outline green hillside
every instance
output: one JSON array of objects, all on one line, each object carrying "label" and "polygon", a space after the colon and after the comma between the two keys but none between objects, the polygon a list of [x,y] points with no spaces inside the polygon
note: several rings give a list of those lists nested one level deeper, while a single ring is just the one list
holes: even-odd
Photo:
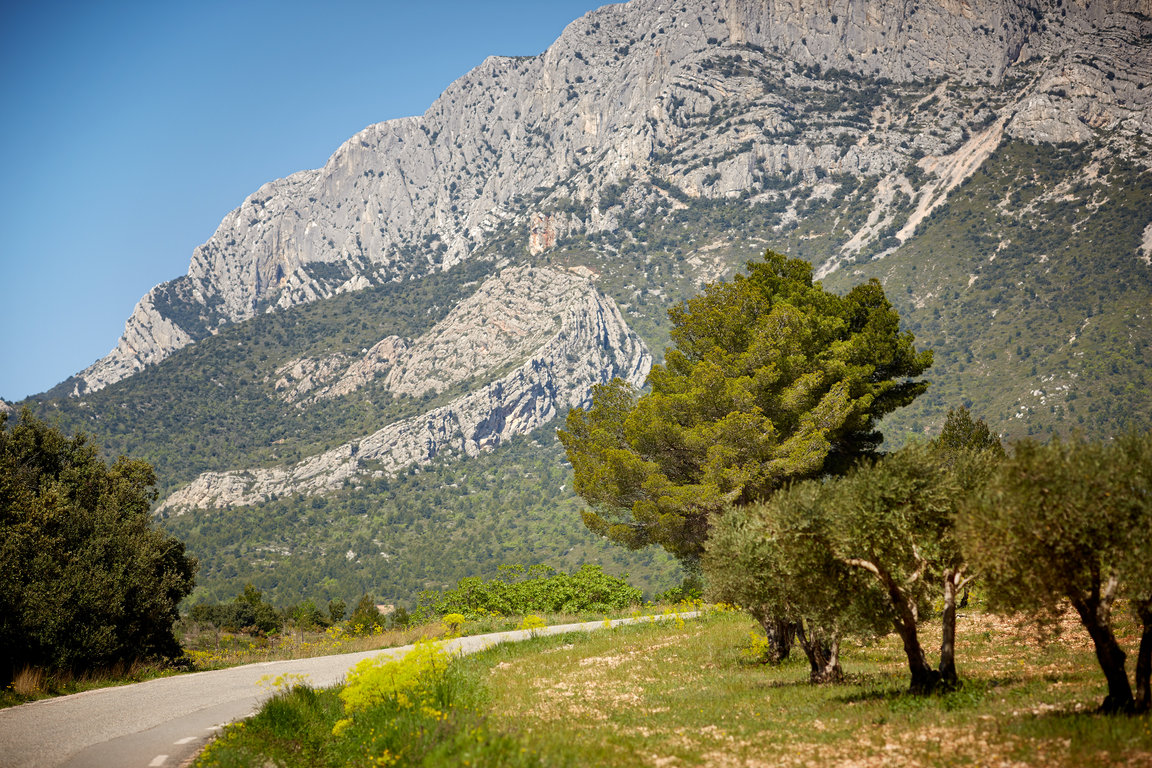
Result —
[{"label": "green hillside", "polygon": [[209,470],[290,463],[378,429],[394,420],[428,410],[460,394],[460,387],[426,400],[394,396],[371,384],[352,395],[318,401],[301,408],[285,403],[275,392],[276,371],[287,362],[304,356],[355,355],[389,335],[413,338],[432,326],[472,291],[492,267],[488,262],[476,261],[413,281],[386,284],[274,313],[231,326],[114,385],[76,399],[67,397],[69,381],[28,403],[70,433],[81,429],[95,436],[109,456],[124,454],[148,460],[157,470],[163,494]]},{"label": "green hillside", "polygon": [[466,461],[450,460],[326,497],[289,497],[254,506],[222,511],[195,511],[161,521],[164,527],[186,543],[189,551],[202,560],[193,601],[229,599],[244,582],[252,582],[279,605],[306,599],[354,601],[361,593],[410,604],[422,589],[446,589],[465,576],[494,577],[500,564],[546,564],[570,572],[585,563],[599,563],[612,575],[628,574],[630,582],[650,595],[677,585],[682,577],[678,564],[656,547],[633,553],[613,546],[585,531],[579,516],[580,503],[572,493],[572,472],[550,427],[511,442],[492,452]]}]

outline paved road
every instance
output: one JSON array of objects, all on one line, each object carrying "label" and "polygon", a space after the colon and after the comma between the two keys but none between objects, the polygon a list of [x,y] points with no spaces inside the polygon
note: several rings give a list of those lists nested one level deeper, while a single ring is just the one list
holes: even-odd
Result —
[{"label": "paved road", "polygon": [[[193,756],[221,726],[254,713],[271,692],[258,682],[267,676],[302,675],[316,688],[340,684],[350,668],[363,659],[379,655],[395,656],[405,654],[412,646],[399,648],[288,661],[270,662],[158,679],[125,686],[100,689],[0,710],[0,768],[145,768],[174,768]],[[445,645],[454,652],[472,653],[502,642],[518,641],[531,635],[525,630],[458,638]],[[601,622],[550,626],[535,631],[541,635],[593,630],[606,626]],[[613,626],[648,619],[614,619]],[[684,618],[696,615],[684,612]]]}]

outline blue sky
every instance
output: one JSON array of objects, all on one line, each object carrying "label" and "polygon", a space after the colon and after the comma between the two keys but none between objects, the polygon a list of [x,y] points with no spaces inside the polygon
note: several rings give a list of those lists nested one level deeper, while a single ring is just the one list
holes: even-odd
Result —
[{"label": "blue sky", "polygon": [[197,2],[62,2],[45,0],[0,6],[0,396],[10,402],[49,388],[112,350],[135,303],[154,285],[185,273],[194,247],[209,238],[223,216],[263,183],[302,169],[319,167],[344,140],[370,123],[421,113],[447,85],[491,55],[533,55],[544,51],[568,23],[605,0],[381,1],[204,0]]}]

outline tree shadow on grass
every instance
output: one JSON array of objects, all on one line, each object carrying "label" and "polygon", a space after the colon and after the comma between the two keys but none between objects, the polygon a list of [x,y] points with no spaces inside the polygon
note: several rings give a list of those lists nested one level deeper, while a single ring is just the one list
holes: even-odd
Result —
[{"label": "tree shadow on grass", "polygon": [[928,709],[938,709],[953,711],[979,707],[990,692],[1000,687],[1020,682],[1019,678],[1009,677],[969,680],[963,680],[954,688],[926,695],[909,692],[907,679],[887,675],[859,674],[846,677],[845,684],[859,686],[860,690],[836,697],[837,701],[847,704],[873,702],[886,702],[893,712],[913,712]]}]

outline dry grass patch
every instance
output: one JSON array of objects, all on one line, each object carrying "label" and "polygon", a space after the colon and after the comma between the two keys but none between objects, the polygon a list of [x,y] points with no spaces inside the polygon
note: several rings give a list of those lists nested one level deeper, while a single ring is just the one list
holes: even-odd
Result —
[{"label": "dry grass patch", "polygon": [[[807,664],[797,657],[777,668],[747,663],[740,652],[754,626],[751,620],[738,614],[718,614],[679,628],[672,624],[625,627],[507,652],[488,672],[492,717],[553,762],[610,766],[898,766],[902,767],[991,765],[1010,766],[1152,765],[1151,718],[1103,717],[1092,713],[1107,691],[1087,638],[1071,618],[1062,619],[1064,631],[1051,642],[1039,645],[1033,628],[971,611],[960,618],[958,664],[965,686],[957,692],[931,697],[909,697],[907,669],[896,637],[868,646],[849,643],[844,652],[845,685],[814,687],[807,683]],[[939,626],[928,626],[925,647],[939,646]]]}]

